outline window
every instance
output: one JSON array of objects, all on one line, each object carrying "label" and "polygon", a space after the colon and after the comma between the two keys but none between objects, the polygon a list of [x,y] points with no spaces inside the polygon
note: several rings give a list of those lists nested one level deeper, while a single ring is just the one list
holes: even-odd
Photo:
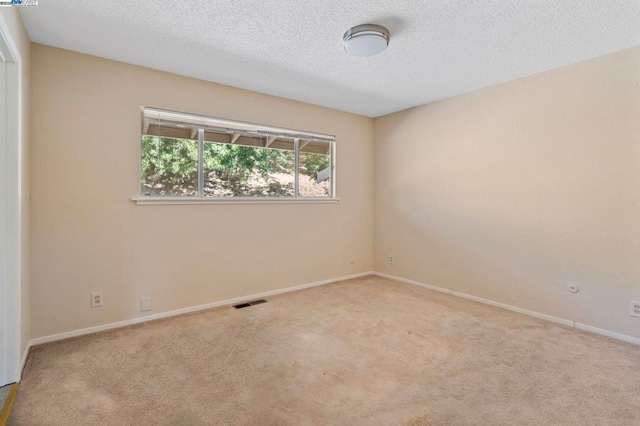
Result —
[{"label": "window", "polygon": [[148,198],[211,200],[240,200],[335,199],[335,140],[333,136],[172,112],[144,107],[142,113],[141,158],[141,199]]}]

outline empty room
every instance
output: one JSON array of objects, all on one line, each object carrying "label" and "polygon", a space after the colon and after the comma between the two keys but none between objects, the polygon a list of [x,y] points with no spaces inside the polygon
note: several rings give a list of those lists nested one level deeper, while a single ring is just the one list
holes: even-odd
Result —
[{"label": "empty room", "polygon": [[350,1],[216,0],[171,1],[167,0],[0,0],[0,426],[137,425],[549,425],[640,426],[640,4],[635,0]]}]

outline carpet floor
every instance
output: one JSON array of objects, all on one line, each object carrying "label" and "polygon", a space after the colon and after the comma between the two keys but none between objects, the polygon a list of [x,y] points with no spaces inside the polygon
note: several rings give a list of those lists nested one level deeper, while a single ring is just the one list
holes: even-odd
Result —
[{"label": "carpet floor", "polygon": [[640,347],[503,310],[378,277],[370,276],[269,298],[269,302],[239,310],[223,307],[35,347],[31,351],[9,425],[378,425],[640,425]]}]

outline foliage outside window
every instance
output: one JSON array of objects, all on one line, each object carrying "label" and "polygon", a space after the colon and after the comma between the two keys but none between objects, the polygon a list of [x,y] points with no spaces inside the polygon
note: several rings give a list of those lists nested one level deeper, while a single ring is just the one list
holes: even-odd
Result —
[{"label": "foliage outside window", "polygon": [[332,136],[266,127],[257,125],[155,110],[144,109],[142,117],[141,156],[141,195],[149,197],[182,197],[231,199],[236,198],[333,198],[333,147],[334,141]]}]

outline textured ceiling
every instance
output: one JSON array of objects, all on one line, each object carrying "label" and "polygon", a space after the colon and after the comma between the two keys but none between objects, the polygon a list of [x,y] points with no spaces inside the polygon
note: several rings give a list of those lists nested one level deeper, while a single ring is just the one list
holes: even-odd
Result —
[{"label": "textured ceiling", "polygon": [[[21,9],[31,39],[36,42],[103,57],[369,116],[377,116],[452,96],[623,49],[640,45],[640,0],[376,0],[146,0],[41,0],[38,7]],[[391,44],[383,54],[369,58],[352,58],[342,48],[342,35],[349,27],[364,23],[378,23],[390,28]]]}]

